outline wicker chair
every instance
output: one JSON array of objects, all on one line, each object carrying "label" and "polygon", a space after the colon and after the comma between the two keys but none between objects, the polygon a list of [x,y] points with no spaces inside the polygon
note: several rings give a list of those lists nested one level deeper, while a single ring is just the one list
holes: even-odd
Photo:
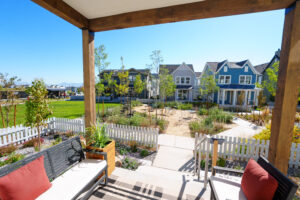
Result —
[{"label": "wicker chair", "polygon": [[[276,179],[278,183],[278,187],[274,195],[273,200],[291,200],[294,196],[298,187],[295,183],[294,183],[286,176],[277,169],[265,158],[261,156],[258,160],[257,163]],[[233,197],[237,199],[246,199],[240,187],[240,183],[238,179],[234,180],[229,180],[223,177],[212,176],[209,181],[211,189],[211,200],[226,199],[227,196]],[[214,167],[214,172],[221,172],[226,173],[232,175],[237,175],[241,176],[243,173],[243,171],[220,167]]]},{"label": "wicker chair", "polygon": [[[102,154],[106,160],[93,160],[85,159],[84,150],[81,145],[80,138],[77,136],[52,147],[37,153],[17,162],[0,169],[0,177],[4,176],[17,169],[38,158],[44,154],[44,163],[46,172],[49,179],[52,183],[52,187],[36,199],[76,199],[84,192],[80,199],[84,200],[89,198],[95,188],[100,184],[107,185],[107,157],[106,153],[98,152],[92,152]],[[102,178],[98,179],[101,174]]]}]

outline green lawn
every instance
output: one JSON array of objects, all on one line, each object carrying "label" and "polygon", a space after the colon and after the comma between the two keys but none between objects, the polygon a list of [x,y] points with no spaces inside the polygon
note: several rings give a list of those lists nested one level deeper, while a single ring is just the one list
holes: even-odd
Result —
[{"label": "green lawn", "polygon": [[[51,117],[67,118],[72,119],[76,118],[81,117],[84,115],[84,102],[82,101],[54,101],[50,103],[50,106],[53,112],[53,114]],[[18,104],[17,107],[16,123],[19,124],[23,124],[25,121],[25,104]],[[105,108],[118,106],[121,104],[113,103],[105,103]],[[13,126],[13,111],[10,115],[10,126]],[[0,128],[3,128],[2,121],[0,121]],[[102,110],[102,105],[100,105],[100,110]]]}]

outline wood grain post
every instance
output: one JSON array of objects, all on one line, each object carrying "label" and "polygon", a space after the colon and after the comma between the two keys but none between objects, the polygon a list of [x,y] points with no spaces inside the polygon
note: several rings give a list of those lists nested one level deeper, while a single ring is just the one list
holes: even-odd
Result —
[{"label": "wood grain post", "polygon": [[94,55],[94,33],[89,31],[88,29],[83,29],[82,31],[83,47],[83,63],[84,85],[84,94],[85,116],[85,127],[89,127],[95,125],[96,123],[96,109],[95,88],[95,76]]},{"label": "wood grain post", "polygon": [[272,115],[271,137],[270,140],[269,154],[268,158],[270,162],[276,166],[279,170],[285,174],[287,174],[289,157],[290,155],[290,150],[292,142],[293,131],[297,102],[298,90],[300,82],[300,1],[298,0],[290,7],[286,9],[285,19],[280,59],[280,63],[278,75],[277,89],[274,109]]},{"label": "wood grain post", "polygon": [[215,167],[217,163],[218,151],[218,140],[214,140],[213,145],[213,151],[212,166],[212,172],[214,176],[215,172],[213,168]]}]

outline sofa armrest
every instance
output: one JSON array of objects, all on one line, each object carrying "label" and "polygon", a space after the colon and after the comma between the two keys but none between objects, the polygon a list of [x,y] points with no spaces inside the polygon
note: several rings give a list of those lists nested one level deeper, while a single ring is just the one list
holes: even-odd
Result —
[{"label": "sofa armrest", "polygon": [[95,154],[103,155],[105,160],[107,161],[107,153],[105,152],[101,152],[89,149],[83,149],[84,152],[87,152]]},{"label": "sofa armrest", "polygon": [[216,166],[213,168],[214,172],[223,172],[233,174],[239,175],[243,175],[244,171],[243,170],[239,170],[228,168]]}]

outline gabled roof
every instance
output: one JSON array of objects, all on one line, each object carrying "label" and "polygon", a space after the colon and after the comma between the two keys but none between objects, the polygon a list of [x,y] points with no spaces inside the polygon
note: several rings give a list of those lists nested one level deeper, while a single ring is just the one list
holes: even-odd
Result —
[{"label": "gabled roof", "polygon": [[161,65],[160,64],[159,69],[164,68],[168,69],[169,74],[171,74],[178,68],[182,65],[186,65],[188,67],[194,72],[194,69],[192,64],[167,64],[165,65]]},{"label": "gabled roof", "polygon": [[262,64],[254,66],[255,70],[259,73],[262,74],[265,69],[266,69],[269,64],[270,63],[266,63]]},{"label": "gabled roof", "polygon": [[242,68],[248,60],[245,60],[237,62],[228,62],[228,60],[225,60],[221,62],[208,62],[206,63],[210,68],[213,72],[217,72],[225,63],[227,63],[229,68]]},{"label": "gabled roof", "polygon": [[202,73],[200,72],[196,72],[195,71],[196,77],[200,77]]}]

